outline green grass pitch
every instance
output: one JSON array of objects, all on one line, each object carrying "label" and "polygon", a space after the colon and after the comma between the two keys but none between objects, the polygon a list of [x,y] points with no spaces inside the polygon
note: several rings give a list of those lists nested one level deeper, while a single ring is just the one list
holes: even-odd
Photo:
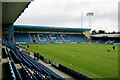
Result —
[{"label": "green grass pitch", "polygon": [[[81,73],[92,78],[117,78],[118,76],[118,49],[117,45],[115,50],[112,49],[112,46],[114,45],[97,44],[79,43],[81,44],[29,44],[29,50],[32,52],[39,52],[39,53],[47,58],[51,59],[51,60],[59,63],[64,65]],[[28,44],[26,45],[21,45],[25,47],[28,45]],[[106,51],[109,50],[111,51]]]}]

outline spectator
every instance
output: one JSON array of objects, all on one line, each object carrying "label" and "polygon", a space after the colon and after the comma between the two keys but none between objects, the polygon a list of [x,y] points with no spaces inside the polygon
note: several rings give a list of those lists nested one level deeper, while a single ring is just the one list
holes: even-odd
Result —
[{"label": "spectator", "polygon": [[39,53],[35,54],[37,55],[37,60],[39,60]]},{"label": "spectator", "polygon": [[36,52],[34,52],[34,59],[36,56]]}]

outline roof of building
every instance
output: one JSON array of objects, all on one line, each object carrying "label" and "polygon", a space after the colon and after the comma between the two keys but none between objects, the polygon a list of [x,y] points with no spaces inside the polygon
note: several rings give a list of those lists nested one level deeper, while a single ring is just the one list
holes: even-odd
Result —
[{"label": "roof of building", "polygon": [[[17,1],[19,2],[3,2],[2,5],[2,24],[10,24],[15,22],[20,15],[21,15],[31,2],[21,2]],[[30,1],[32,0],[28,0]]]},{"label": "roof of building", "polygon": [[91,35],[91,37],[120,37],[120,34],[97,34],[95,35]]},{"label": "roof of building", "polygon": [[14,25],[14,29],[17,30],[42,30],[40,31],[44,30],[42,31],[47,30],[59,30],[62,31],[60,30],[66,31],[64,30],[71,31],[90,31],[92,29],[88,28],[75,28],[63,27],[49,26],[35,26],[21,25]]}]

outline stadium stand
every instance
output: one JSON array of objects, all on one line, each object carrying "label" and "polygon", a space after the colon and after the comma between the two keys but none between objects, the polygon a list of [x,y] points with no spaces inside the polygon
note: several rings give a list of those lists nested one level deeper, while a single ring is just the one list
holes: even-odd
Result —
[{"label": "stadium stand", "polygon": [[[9,69],[8,67],[9,71],[8,74],[10,75],[7,75],[7,79],[8,78],[11,80],[22,80],[20,73],[18,71],[12,58],[10,52],[9,52],[7,47],[3,48],[3,49],[7,57],[8,61]],[[5,77],[4,79],[6,79]]]},{"label": "stadium stand", "polygon": [[[15,42],[18,43],[23,43],[21,42],[26,43],[34,43],[34,41],[37,43],[66,43],[77,42],[78,43],[83,42],[87,42],[88,41],[84,34],[61,34],[51,33],[53,34],[49,33],[50,34],[46,33],[48,34],[44,33],[43,34],[41,33],[30,33],[30,35],[29,37],[29,33],[15,33],[14,38],[15,38]],[[21,38],[22,35],[23,38]]]},{"label": "stadium stand", "polygon": [[[19,50],[16,46],[15,44],[9,43],[5,40],[4,42],[3,40],[3,45],[7,48],[3,49],[6,51],[4,51],[6,54],[8,58],[8,62],[10,70],[10,72],[11,76],[10,74],[11,80],[15,79],[13,80],[22,80],[20,73],[17,71],[14,61],[15,61],[21,65],[19,66],[21,66],[24,73],[25,76],[26,74],[26,79],[31,80],[39,80],[37,79],[46,80],[66,80],[51,70],[40,63],[31,57],[27,54],[26,54],[23,52],[19,51]],[[32,71],[35,73],[30,72]],[[10,51],[7,50],[10,49]]]},{"label": "stadium stand", "polygon": [[49,36],[51,40],[52,43],[59,43],[63,42],[60,38],[58,34],[49,34]]},{"label": "stadium stand", "polygon": [[70,37],[68,37],[70,36],[66,34],[62,34],[60,35],[63,41],[66,42],[71,42],[72,41]]},{"label": "stadium stand", "polygon": [[49,42],[45,34],[32,34],[34,35],[34,39],[32,40],[35,40],[39,43],[49,43]]},{"label": "stadium stand", "polygon": [[99,35],[94,35],[90,36],[92,40],[93,43],[97,43],[106,44],[120,44],[120,35],[116,34],[97,34]]},{"label": "stadium stand", "polygon": [[87,42],[87,39],[83,36],[81,35],[83,34],[72,34],[72,35],[77,42]]},{"label": "stadium stand", "polygon": [[[13,35],[14,42],[19,43],[77,43],[86,42],[90,40],[88,39],[90,34],[90,30],[92,29],[86,28],[66,28],[47,26],[34,26],[18,25],[14,25],[14,37]],[[22,40],[21,37],[21,36],[23,36]]]},{"label": "stadium stand", "polygon": [[38,36],[41,41],[41,42],[48,43],[49,43],[48,39],[45,34],[38,34]]},{"label": "stadium stand", "polygon": [[18,33],[14,34],[15,43],[16,42],[20,42],[31,43],[30,38],[28,33]]},{"label": "stadium stand", "polygon": [[31,41],[33,44],[35,40],[36,43],[36,39],[34,34],[30,33]]}]

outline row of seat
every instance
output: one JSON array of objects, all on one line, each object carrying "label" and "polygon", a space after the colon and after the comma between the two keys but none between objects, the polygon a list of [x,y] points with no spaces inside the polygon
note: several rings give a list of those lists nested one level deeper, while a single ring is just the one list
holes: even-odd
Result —
[{"label": "row of seat", "polygon": [[25,43],[67,43],[70,42],[68,43],[73,42],[87,42],[88,41],[84,34],[52,34],[42,33],[44,34],[40,33],[16,33],[15,32],[14,37],[15,42],[19,42],[20,44],[20,42]]},{"label": "row of seat", "polygon": [[1,50],[5,50],[2,52],[5,52],[6,55],[8,60],[9,68],[8,69],[10,70],[10,74],[9,72],[7,79],[8,78],[11,80],[22,80],[22,78],[20,74],[15,65],[14,61],[11,57],[11,56],[10,52],[9,52],[7,47],[6,47]]},{"label": "row of seat", "polygon": [[[31,73],[28,68],[29,66],[29,68],[33,69],[32,68],[31,66],[33,66],[29,64],[25,59],[23,59],[21,60],[17,55],[16,57],[17,54],[13,51],[12,51],[14,56],[16,56],[12,58],[16,58],[16,62],[17,60],[18,64],[19,62],[26,76],[27,75],[26,77],[25,75],[26,79],[31,80],[39,80],[36,76]],[[40,79],[43,80],[44,80],[44,78]],[[24,61],[25,61],[25,62],[24,63]],[[27,66],[28,64],[28,67]]]},{"label": "row of seat", "polygon": [[96,43],[103,44],[120,44],[120,41],[118,40],[92,40],[92,43]]},{"label": "row of seat", "polygon": [[[33,59],[32,57],[29,56],[28,54],[23,53],[23,56],[27,57],[27,59],[29,59],[30,62],[32,63],[34,63],[34,65],[33,66],[35,67],[35,64],[38,68],[36,68],[36,70],[40,71],[46,74],[47,76],[51,76],[53,79],[57,79],[57,80],[65,80],[60,76],[52,71],[53,71],[43,65],[43,64],[40,63],[38,61]],[[38,69],[39,68],[39,69]]]},{"label": "row of seat", "polygon": [[[8,57],[10,57],[12,61],[12,58],[14,62],[15,60],[14,66],[15,64],[15,63],[20,64],[26,76],[27,74],[27,77],[25,77],[30,79],[28,80],[40,80],[38,79],[45,80],[64,80],[64,78],[63,78],[48,68],[46,67],[45,66],[34,59],[27,54],[20,51],[18,50],[20,49],[17,49],[16,45],[9,43],[7,43],[7,41],[2,42],[6,45],[5,46],[9,47],[10,48],[10,52],[9,50],[8,52],[6,47],[6,53],[9,53]],[[35,74],[30,73],[32,72],[28,70],[30,69],[35,72],[33,73]],[[17,70],[16,68],[17,73],[18,72],[17,74],[19,74],[19,77],[20,75],[18,71]],[[16,72],[13,73],[16,75],[16,73]],[[22,79],[17,79],[20,80]],[[13,67],[15,68],[17,67]]]}]

